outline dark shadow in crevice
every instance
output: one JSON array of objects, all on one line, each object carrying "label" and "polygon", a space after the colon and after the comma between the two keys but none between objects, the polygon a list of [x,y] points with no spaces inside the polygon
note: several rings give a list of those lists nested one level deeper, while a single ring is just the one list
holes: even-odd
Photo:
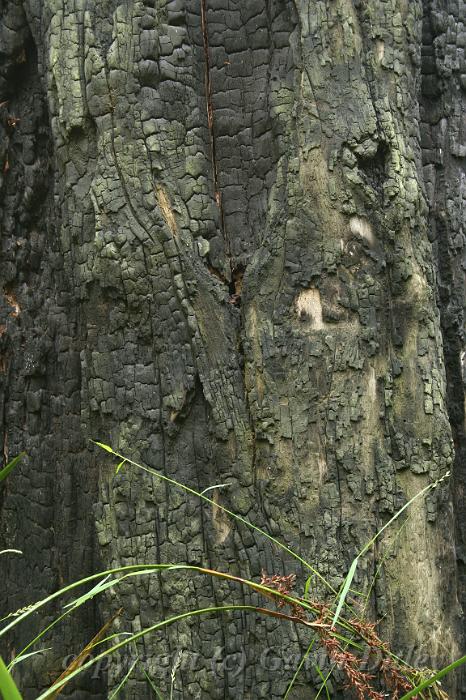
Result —
[{"label": "dark shadow in crevice", "polygon": [[358,166],[360,170],[364,173],[369,184],[376,190],[381,192],[385,180],[386,180],[388,173],[388,159],[390,150],[388,145],[385,141],[380,141],[376,152],[372,157],[357,156]]}]

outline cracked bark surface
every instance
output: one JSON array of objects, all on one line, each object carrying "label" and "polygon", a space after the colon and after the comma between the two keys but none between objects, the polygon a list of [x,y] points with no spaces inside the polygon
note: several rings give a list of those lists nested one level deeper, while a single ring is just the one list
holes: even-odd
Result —
[{"label": "cracked bark surface", "polygon": [[[396,529],[360,564],[354,588],[366,589],[383,560],[369,606],[397,654],[438,667],[460,654],[466,584],[464,542],[464,400],[461,364],[464,294],[464,133],[466,6],[462,0],[314,0],[150,0],[9,0],[0,2],[1,247],[0,374],[4,458],[26,449],[28,456],[1,492],[1,545],[23,549],[25,557],[5,560],[2,606],[8,613],[82,575],[115,565],[163,561],[207,565],[258,579],[261,572],[305,575],[293,561],[217,509],[204,506],[145,474],[129,470],[115,480],[109,460],[89,446],[89,438],[103,439],[118,450],[200,490],[218,482],[232,485],[217,492],[218,501],[295,548],[338,588],[357,552],[412,495],[453,468],[453,480],[414,505],[399,536]],[[232,613],[220,619],[195,619],[145,641],[140,650],[155,681],[166,688],[175,652],[184,649],[195,665],[177,672],[174,698],[282,698],[295,668],[258,663],[264,648],[295,663],[309,642],[301,630],[277,622]],[[24,665],[19,676],[29,698],[61,671],[64,653],[77,653],[109,616],[122,606],[121,629],[138,629],[183,608],[255,600],[253,595],[205,579],[174,575],[123,584],[82,611],[55,636],[52,650]],[[120,681],[112,665],[106,673],[83,679],[66,693],[73,698],[101,698]],[[136,669],[122,697],[152,697],[141,670]],[[312,667],[303,673],[291,697],[305,698],[320,682]],[[212,657],[222,646],[233,667],[212,674]],[[31,625],[9,641],[7,654],[21,648],[34,631]],[[466,697],[458,682],[452,681],[452,698]],[[234,672],[243,653],[244,672]]]}]

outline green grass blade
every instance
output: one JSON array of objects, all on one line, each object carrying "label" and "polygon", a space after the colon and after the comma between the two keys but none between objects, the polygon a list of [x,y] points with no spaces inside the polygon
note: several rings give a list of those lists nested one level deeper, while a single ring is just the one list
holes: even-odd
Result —
[{"label": "green grass blade", "polygon": [[164,700],[164,699],[158,688],[155,685],[152,680],[149,676],[144,667],[142,667],[143,672],[149,685],[153,691],[157,699],[158,700]]},{"label": "green grass blade", "polygon": [[450,472],[447,472],[443,477],[429,484],[416,494],[393,515],[392,517],[361,550],[358,556],[365,554],[386,529],[408,508],[419,498],[435,488],[450,476]]},{"label": "green grass blade", "polygon": [[[106,585],[99,586],[99,584],[90,590],[94,591],[93,595],[86,594],[68,604],[64,607],[68,609],[37,634],[35,638],[30,641],[21,651],[18,655],[18,657],[23,657],[28,650],[35,644],[49,631],[81,605],[83,604],[96,595],[100,594],[109,587],[115,585],[124,580],[129,576],[142,575],[154,572],[150,569],[145,568],[137,572],[131,572],[122,576],[118,579],[114,579]],[[110,639],[116,636],[121,636],[126,633],[120,632],[114,635],[112,635],[107,639]],[[94,645],[103,643],[104,639]],[[103,579],[103,581],[107,581],[108,576]]]},{"label": "green grass blade", "polygon": [[121,682],[115,690],[109,697],[108,700],[113,700],[113,698],[115,698],[125,685],[129,679],[136,665],[139,661],[139,656],[137,656],[135,660],[124,677]]},{"label": "green grass blade", "polygon": [[17,456],[13,459],[5,466],[0,470],[0,482],[2,482],[10,473],[19,462],[27,455],[24,451]]},{"label": "green grass blade", "polygon": [[168,483],[169,483],[186,492],[197,497],[221,510],[239,522],[241,522],[249,528],[257,532],[286,552],[314,574],[332,593],[336,594],[338,593],[332,585],[308,562],[290,548],[263,530],[246,519],[209,498],[204,494],[161,473],[156,470],[141,464],[117,452],[107,445],[98,441],[90,441],[119,459],[124,460],[135,467],[147,472]]},{"label": "green grass blade", "polygon": [[338,604],[332,622],[332,627],[335,627],[340,615],[342,609],[354,578],[359,560],[359,557],[356,557],[353,561],[351,565],[346,578],[342,589],[340,594],[338,598]]},{"label": "green grass blade", "polygon": [[5,700],[22,700],[22,697],[11,675],[1,657],[0,658],[0,691],[4,699]]},{"label": "green grass blade", "polygon": [[18,664],[21,663],[28,658],[52,649],[52,647],[38,650],[28,653],[23,653],[19,654],[12,660],[8,666],[8,670],[11,671],[12,668]]},{"label": "green grass blade", "polygon": [[84,603],[91,599],[108,588],[112,587],[115,583],[115,579],[111,579],[109,583],[108,581],[110,575],[105,577],[102,581],[100,581],[86,593],[71,602],[64,605],[64,609],[72,607],[78,607]]},{"label": "green grass blade", "polygon": [[430,678],[425,680],[407,693],[402,696],[401,700],[408,700],[417,696],[422,691],[430,687],[442,678],[462,665],[466,663],[466,655],[465,655],[445,667],[436,673]]},{"label": "green grass blade", "polygon": [[126,461],[127,460],[122,460],[117,466],[115,472],[115,474],[118,474],[121,469],[125,463]]},{"label": "green grass blade", "polygon": [[327,700],[331,700],[327,684],[327,681],[329,677],[330,676],[324,677],[323,673],[318,665],[316,663],[315,668],[315,669],[321,679],[322,683],[321,689],[322,688],[324,688],[326,694]]},{"label": "green grass blade", "polygon": [[336,666],[337,665],[333,664],[330,669],[327,673],[325,677],[322,676],[322,683],[314,699],[314,700],[318,700],[324,690],[328,696],[328,691],[327,682],[332,674],[336,667]]},{"label": "green grass blade", "polygon": [[292,689],[306,660],[310,653],[315,643],[316,639],[314,637],[311,641],[306,651],[302,657],[298,666],[286,690],[283,700],[287,700],[288,696]]},{"label": "green grass blade", "polygon": [[309,591],[314,578],[313,574],[307,578],[305,583],[304,592],[304,596],[303,594],[304,599],[308,600],[309,596]]}]

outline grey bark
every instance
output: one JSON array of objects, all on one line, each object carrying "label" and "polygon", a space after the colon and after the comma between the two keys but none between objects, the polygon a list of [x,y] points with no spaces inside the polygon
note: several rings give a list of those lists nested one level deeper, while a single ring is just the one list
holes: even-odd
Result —
[{"label": "grey bark", "polygon": [[[413,507],[402,531],[397,527],[360,562],[354,588],[366,591],[378,570],[368,609],[396,653],[419,665],[440,666],[460,654],[466,584],[464,531],[464,400],[461,363],[464,295],[464,187],[465,3],[461,0],[313,0],[126,0],[12,0],[0,3],[2,217],[0,362],[3,450],[5,459],[25,449],[29,455],[1,491],[1,543],[24,551],[24,557],[1,559],[4,578],[2,609],[12,611],[85,574],[110,566],[161,561],[200,564],[259,579],[261,573],[296,573],[302,587],[307,575],[293,560],[241,525],[141,472],[128,469],[114,479],[113,463],[88,443],[94,437],[196,489],[228,482],[215,498],[300,552],[338,589],[355,554],[405,502],[428,483],[453,470],[453,477]],[[155,683],[166,689],[176,652],[185,650],[174,688],[178,698],[281,698],[309,639],[300,629],[251,616],[230,614],[183,623],[145,641],[139,651]],[[172,574],[124,584],[88,606],[52,636],[52,651],[25,664],[17,677],[30,698],[60,672],[65,655],[78,652],[117,608],[124,607],[119,629],[136,630],[184,608],[256,600],[250,593],[194,576]],[[86,676],[67,691],[74,698],[103,698],[122,676],[114,663],[93,678]],[[312,667],[303,671],[292,698],[310,697],[319,680]],[[152,697],[139,667],[124,691],[125,698]],[[45,619],[18,629],[5,652],[19,651]],[[466,697],[459,681],[451,680],[452,698]],[[326,594],[316,581],[314,596]]]}]

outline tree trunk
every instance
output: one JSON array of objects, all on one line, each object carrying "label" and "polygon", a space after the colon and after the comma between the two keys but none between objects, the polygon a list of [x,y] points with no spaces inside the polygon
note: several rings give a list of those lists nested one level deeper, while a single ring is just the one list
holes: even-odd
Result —
[{"label": "tree trunk", "polygon": [[[128,456],[198,489],[229,483],[211,496],[299,552],[337,589],[356,554],[411,496],[453,468],[452,478],[415,503],[359,563],[353,588],[371,593],[369,612],[396,653],[417,665],[439,667],[461,653],[461,605],[466,592],[464,524],[464,409],[460,361],[463,301],[461,200],[464,195],[465,2],[461,0],[108,0],[4,0],[0,2],[2,267],[0,353],[4,459],[26,450],[27,456],[0,492],[2,544],[22,550],[25,556],[3,556],[5,612],[13,611],[86,574],[116,565],[163,562],[202,564],[259,580],[261,574],[297,574],[301,590],[309,573],[256,532],[143,472],[126,467],[116,478],[113,463],[88,440],[101,439]],[[138,652],[155,684],[165,691],[177,652],[184,651],[174,684],[174,698],[281,698],[310,639],[301,629],[280,621],[233,613],[188,620],[147,639]],[[181,610],[257,599],[249,592],[177,572],[127,581],[57,627],[47,652],[25,662],[17,673],[26,698],[33,697],[62,670],[65,656],[78,653],[120,606],[120,630],[136,630]],[[74,682],[71,698],[102,698],[122,680],[122,665],[112,664]],[[320,683],[314,667],[306,664],[290,697],[309,698]],[[121,695],[126,698],[154,697],[139,664]],[[18,627],[6,653],[18,652],[49,617]],[[458,682],[451,680],[452,698],[466,697]],[[315,580],[312,595],[323,597],[326,590]],[[334,685],[334,698],[348,696]]]}]

